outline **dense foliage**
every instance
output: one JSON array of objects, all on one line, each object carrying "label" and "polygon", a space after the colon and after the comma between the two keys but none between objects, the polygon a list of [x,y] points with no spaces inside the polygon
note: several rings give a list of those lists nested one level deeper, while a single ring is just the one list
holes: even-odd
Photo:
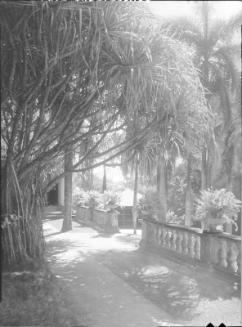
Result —
[{"label": "dense foliage", "polygon": [[[32,243],[28,248],[22,239],[23,257],[32,257],[41,252],[42,245],[41,222],[41,210],[43,195],[62,175],[71,176],[72,171],[86,171],[104,163],[124,153],[132,153],[131,158],[139,157],[145,148],[164,159],[171,148],[184,138],[193,146],[199,148],[203,146],[206,134],[210,131],[210,115],[206,104],[204,92],[198,73],[192,61],[190,48],[180,41],[176,40],[164,29],[160,29],[144,3],[99,2],[30,2],[24,1],[12,2],[2,1],[0,10],[2,33],[1,43],[2,53],[2,124],[2,209],[4,215],[15,214],[24,221],[34,221],[29,230],[24,224],[21,230]],[[121,129],[125,133],[114,145],[108,141],[108,136]],[[66,202],[71,201],[67,196],[71,190],[66,190]],[[30,238],[31,227],[36,238]],[[60,165],[64,157],[65,167]]]},{"label": "dense foliage", "polygon": [[103,193],[101,193],[97,191],[89,191],[87,192],[83,190],[81,190],[76,194],[75,201],[75,206],[86,206],[90,208],[95,208],[99,209],[110,210],[114,209],[118,206],[120,201],[119,196],[119,194],[112,191],[106,191]]},{"label": "dense foliage", "polygon": [[225,223],[231,223],[236,225],[235,220],[237,220],[238,214],[241,208],[242,201],[236,199],[233,193],[225,189],[215,190],[209,189],[211,190],[204,190],[201,192],[201,196],[197,201],[195,220],[198,220],[208,224],[209,221],[213,221],[221,225]]}]

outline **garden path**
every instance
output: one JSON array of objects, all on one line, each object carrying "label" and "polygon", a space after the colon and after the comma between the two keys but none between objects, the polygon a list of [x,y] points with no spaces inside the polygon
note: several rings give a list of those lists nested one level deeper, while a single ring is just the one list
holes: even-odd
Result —
[{"label": "garden path", "polygon": [[73,304],[71,308],[80,326],[97,327],[128,327],[137,326],[142,327],[173,326],[177,325],[186,326],[205,325],[211,322],[216,326],[223,322],[227,325],[240,325],[240,311],[239,286],[233,280],[226,280],[200,267],[191,266],[163,258],[153,253],[145,252],[139,248],[140,230],[136,236],[129,230],[122,230],[119,234],[109,235],[100,233],[91,228],[73,222],[73,230],[66,233],[60,233],[62,219],[56,219],[52,216],[44,220],[44,229],[47,245],[47,258],[54,273],[60,280],[66,291],[66,296],[70,297]]}]

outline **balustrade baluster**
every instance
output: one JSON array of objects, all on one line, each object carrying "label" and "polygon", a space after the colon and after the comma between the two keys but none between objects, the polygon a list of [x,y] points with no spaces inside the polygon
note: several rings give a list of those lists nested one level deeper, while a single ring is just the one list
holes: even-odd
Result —
[{"label": "balustrade baluster", "polygon": [[168,229],[166,229],[165,238],[165,247],[169,248],[167,247],[169,247],[168,243],[169,245],[169,233]]},{"label": "balustrade baluster", "polygon": [[161,226],[158,226],[157,235],[157,244],[160,245],[161,243],[161,232],[162,234]]},{"label": "balustrade baluster", "polygon": [[192,234],[188,233],[186,239],[187,237],[187,253],[185,253],[189,256],[191,256],[191,235]]},{"label": "balustrade baluster", "polygon": [[227,255],[228,268],[231,272],[236,273],[238,269],[237,263],[237,259],[238,253],[237,248],[233,245],[235,244],[231,243]]},{"label": "balustrade baluster", "polygon": [[157,245],[158,239],[158,230],[156,227],[154,230],[154,237],[155,245]]},{"label": "balustrade baluster", "polygon": [[162,247],[163,245],[163,228],[164,227],[160,226],[160,243],[159,243]]},{"label": "balustrade baluster", "polygon": [[167,235],[167,248],[170,249],[171,239],[171,232],[168,228]]},{"label": "balustrade baluster", "polygon": [[170,237],[169,230],[168,228],[166,231],[166,243],[165,243],[167,248],[169,248]]},{"label": "balustrade baluster", "polygon": [[189,234],[188,244],[189,256],[192,258],[194,258],[195,254],[194,247],[195,241],[194,243],[194,238],[193,234]]},{"label": "balustrade baluster", "polygon": [[237,266],[238,268],[237,272],[240,276],[241,274],[241,251],[240,253],[241,250],[238,246],[237,248],[238,252],[237,261]]},{"label": "balustrade baluster", "polygon": [[154,245],[158,244],[156,243],[157,237],[157,230],[155,226],[153,226],[153,241]]},{"label": "balustrade baluster", "polygon": [[200,237],[196,236],[195,239],[195,258],[200,260],[200,251],[201,241]]},{"label": "balustrade baluster", "polygon": [[168,244],[168,248],[171,249],[172,247],[173,234],[171,230],[169,230],[168,235],[169,235]]},{"label": "balustrade baluster", "polygon": [[183,242],[184,234],[181,232],[179,232],[179,253],[183,253]]},{"label": "balustrade baluster", "polygon": [[180,233],[181,232],[177,231],[176,244],[176,251],[179,252],[180,244]]},{"label": "balustrade baluster", "polygon": [[162,246],[165,247],[166,239],[166,231],[164,227],[162,227]]},{"label": "balustrade baluster", "polygon": [[170,234],[169,236],[169,231],[167,228],[166,233],[166,241],[165,245],[168,249],[169,247],[169,240]]},{"label": "balustrade baluster", "polygon": [[227,268],[228,265],[227,260],[227,246],[226,241],[221,241],[220,243],[220,247],[218,253],[218,263],[221,267],[226,268]]},{"label": "balustrade baluster", "polygon": [[183,252],[182,253],[186,255],[188,252],[188,236],[186,232],[185,232],[183,240]]},{"label": "balustrade baluster", "polygon": [[174,229],[173,231],[173,237],[172,246],[172,250],[176,251],[177,247],[176,248],[177,243],[176,245],[177,236],[177,233]]}]

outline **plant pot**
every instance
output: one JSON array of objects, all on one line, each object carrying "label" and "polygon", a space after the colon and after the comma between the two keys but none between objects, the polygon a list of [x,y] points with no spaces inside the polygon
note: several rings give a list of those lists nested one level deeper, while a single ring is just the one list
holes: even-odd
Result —
[{"label": "plant pot", "polygon": [[219,234],[223,233],[223,232],[219,230],[214,229],[210,230],[212,229],[208,230],[203,230],[203,234]]},{"label": "plant pot", "polygon": [[224,220],[220,218],[208,218],[207,220],[201,223],[202,227],[203,230],[212,233],[221,233],[224,231],[217,229],[218,226],[222,226],[224,224]]}]

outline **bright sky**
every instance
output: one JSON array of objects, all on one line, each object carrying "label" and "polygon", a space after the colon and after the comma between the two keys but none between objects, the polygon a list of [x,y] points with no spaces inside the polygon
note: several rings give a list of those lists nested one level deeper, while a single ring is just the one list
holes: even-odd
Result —
[{"label": "bright sky", "polygon": [[[149,1],[150,9],[151,7],[152,12],[160,16],[166,17],[173,16],[173,17],[185,15],[191,15],[194,11],[197,2],[202,2],[200,1]],[[214,17],[224,19],[226,20],[234,15],[240,11],[242,12],[242,2],[238,1],[208,1],[213,4],[214,10]]]},{"label": "bright sky", "polygon": [[[112,182],[117,183],[122,182],[124,179],[122,172],[120,168],[121,167],[106,167],[106,170],[107,180],[112,180]],[[99,166],[101,167],[98,167],[93,170],[94,174],[100,178],[104,177],[103,176],[103,166]]]}]

